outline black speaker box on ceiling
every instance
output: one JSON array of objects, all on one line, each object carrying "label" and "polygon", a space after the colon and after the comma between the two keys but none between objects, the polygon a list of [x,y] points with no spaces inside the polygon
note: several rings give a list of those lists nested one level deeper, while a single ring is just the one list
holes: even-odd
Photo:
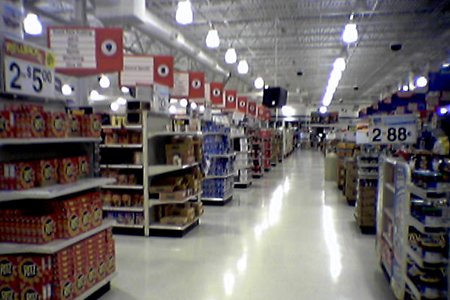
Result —
[{"label": "black speaker box on ceiling", "polygon": [[263,100],[263,105],[270,108],[280,108],[285,105],[287,104],[287,97],[288,93],[286,89],[279,87],[270,87],[266,89],[264,89]]}]

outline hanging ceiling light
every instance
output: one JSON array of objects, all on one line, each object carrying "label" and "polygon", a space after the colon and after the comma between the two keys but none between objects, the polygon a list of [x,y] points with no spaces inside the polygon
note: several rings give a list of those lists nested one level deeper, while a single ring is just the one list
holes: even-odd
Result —
[{"label": "hanging ceiling light", "polygon": [[286,105],[281,108],[281,110],[283,115],[287,117],[291,117],[295,115],[296,111],[292,106],[290,106]]},{"label": "hanging ceiling light", "polygon": [[237,68],[239,74],[247,74],[249,70],[249,68],[248,64],[246,60],[240,60],[238,65]]},{"label": "hanging ceiling light", "polygon": [[325,114],[327,111],[327,107],[326,106],[322,106],[319,108],[319,112],[322,114]]},{"label": "hanging ceiling light", "polygon": [[127,94],[130,92],[129,88],[125,86],[122,86],[121,89],[122,93]]},{"label": "hanging ceiling light", "polygon": [[205,106],[204,105],[200,105],[199,109],[200,113],[203,113],[205,110]]},{"label": "hanging ceiling light", "polygon": [[27,34],[34,35],[38,35],[42,34],[42,25],[37,15],[29,12],[23,21],[24,30]]},{"label": "hanging ceiling light", "polygon": [[218,48],[220,44],[220,40],[217,29],[211,28],[208,32],[207,36],[206,37],[206,44],[208,48]]},{"label": "hanging ceiling light", "polygon": [[180,0],[178,3],[176,14],[176,22],[182,25],[187,25],[192,23],[193,21],[193,13],[191,4],[189,0]]},{"label": "hanging ceiling light", "polygon": [[104,75],[100,75],[102,76],[99,79],[99,83],[100,87],[105,89],[110,87],[110,81],[108,77]]},{"label": "hanging ceiling light", "polygon": [[114,103],[111,103],[110,107],[112,111],[117,111],[119,108],[119,104],[116,102],[112,102]]},{"label": "hanging ceiling light", "polygon": [[421,76],[417,78],[415,83],[417,87],[422,88],[426,86],[427,86],[428,82],[427,78],[425,76]]},{"label": "hanging ceiling light", "polygon": [[63,84],[61,88],[61,91],[63,95],[68,96],[72,94],[72,87],[68,84]]},{"label": "hanging ceiling light", "polygon": [[170,105],[169,108],[169,113],[171,114],[175,114],[177,113],[177,109],[175,105]]},{"label": "hanging ceiling light", "polygon": [[198,106],[197,103],[193,102],[190,104],[190,108],[193,110],[196,110]]},{"label": "hanging ceiling light", "polygon": [[226,51],[225,56],[225,62],[228,64],[232,64],[236,63],[237,59],[237,54],[235,49],[234,48],[230,48]]},{"label": "hanging ceiling light", "polygon": [[358,39],[358,32],[356,24],[352,23],[350,23],[345,26],[342,36],[343,41],[348,44],[355,43]]},{"label": "hanging ceiling light", "polygon": [[187,99],[184,98],[180,100],[179,103],[181,107],[186,108],[188,106],[188,102]]},{"label": "hanging ceiling light", "polygon": [[257,77],[254,82],[254,85],[256,89],[262,89],[264,86],[264,81],[262,77]]},{"label": "hanging ceiling light", "polygon": [[407,91],[409,90],[409,86],[407,85],[403,85],[402,87],[402,91],[406,92]]},{"label": "hanging ceiling light", "polygon": [[122,97],[118,97],[116,100],[116,102],[120,105],[125,105],[127,104],[127,100],[126,99]]}]

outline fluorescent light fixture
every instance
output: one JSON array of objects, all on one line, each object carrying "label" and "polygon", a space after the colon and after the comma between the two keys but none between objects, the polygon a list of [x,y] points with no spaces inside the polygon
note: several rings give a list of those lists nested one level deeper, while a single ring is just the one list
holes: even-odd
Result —
[{"label": "fluorescent light fixture", "polygon": [[346,69],[346,62],[344,58],[340,57],[336,59],[333,65],[333,68],[342,72]]},{"label": "fluorescent light fixture", "polygon": [[417,78],[415,84],[417,87],[422,88],[426,86],[427,86],[428,82],[427,78],[423,76],[421,76]]},{"label": "fluorescent light fixture", "polygon": [[322,106],[319,108],[319,112],[322,114],[326,113],[328,109],[327,108],[326,106]]},{"label": "fluorescent light fixture", "polygon": [[112,102],[114,103],[111,103],[110,107],[113,112],[118,111],[119,107],[119,104],[116,102]]},{"label": "fluorescent light fixture", "polygon": [[265,85],[264,88],[264,89],[268,89],[269,87],[269,85]]},{"label": "fluorescent light fixture", "polygon": [[179,103],[181,107],[186,108],[188,106],[188,102],[187,99],[184,98],[180,100]]},{"label": "fluorescent light fixture", "polygon": [[402,87],[402,91],[405,91],[403,92],[409,91],[409,86],[407,85],[403,85]]},{"label": "fluorescent light fixture", "polygon": [[90,95],[89,93],[90,100],[95,101],[100,101],[105,100],[105,98],[102,94],[101,96],[97,90],[91,90]]},{"label": "fluorescent light fixture", "polygon": [[197,103],[193,102],[190,104],[190,108],[193,110],[196,110],[198,106]]},{"label": "fluorescent light fixture", "polygon": [[171,114],[175,114],[177,113],[177,109],[175,105],[170,105],[169,108],[169,113]]},{"label": "fluorescent light fixture", "polygon": [[178,3],[176,14],[176,22],[182,25],[187,25],[192,23],[193,21],[193,13],[191,4],[189,0],[180,0]]},{"label": "fluorescent light fixture", "polygon": [[215,29],[210,29],[206,37],[206,44],[208,48],[218,48],[220,44],[220,39],[218,33],[219,32]]},{"label": "fluorescent light fixture", "polygon": [[26,17],[24,18],[23,22],[24,30],[27,34],[32,35],[38,35],[42,34],[42,25],[37,15],[32,13],[28,13]]},{"label": "fluorescent light fixture", "polygon": [[129,88],[125,86],[122,86],[121,89],[122,93],[127,94],[130,92]]},{"label": "fluorescent light fixture", "polygon": [[248,64],[246,60],[240,60],[238,65],[237,68],[239,74],[247,74],[249,70],[249,68]]},{"label": "fluorescent light fixture", "polygon": [[264,81],[262,77],[257,77],[254,82],[254,87],[257,89],[262,89],[264,86]]},{"label": "fluorescent light fixture", "polygon": [[287,105],[283,106],[281,110],[283,115],[287,117],[292,117],[296,113],[295,109],[291,106],[285,106]]},{"label": "fluorescent light fixture", "polygon": [[102,74],[99,80],[99,83],[100,87],[104,89],[109,88],[111,83],[110,82],[109,78],[107,76],[103,75]]},{"label": "fluorescent light fixture", "polygon": [[204,105],[200,105],[199,109],[200,113],[203,113],[205,110],[205,106]]},{"label": "fluorescent light fixture", "polygon": [[322,102],[323,106],[329,106],[331,103],[333,98],[333,94],[327,94],[323,97]]},{"label": "fluorescent light fixture", "polygon": [[237,62],[237,54],[235,49],[234,48],[230,48],[226,51],[225,56],[225,62],[228,64],[233,64]]},{"label": "fluorescent light fixture", "polygon": [[61,88],[61,91],[63,95],[68,96],[72,94],[72,87],[68,84],[63,84]]},{"label": "fluorescent light fixture", "polygon": [[116,100],[116,102],[120,105],[125,105],[127,104],[127,100],[126,99],[122,97],[118,97]]},{"label": "fluorescent light fixture", "polygon": [[356,24],[352,23],[350,23],[345,26],[344,31],[342,35],[342,38],[345,43],[350,44],[356,42],[358,39],[358,32]]}]

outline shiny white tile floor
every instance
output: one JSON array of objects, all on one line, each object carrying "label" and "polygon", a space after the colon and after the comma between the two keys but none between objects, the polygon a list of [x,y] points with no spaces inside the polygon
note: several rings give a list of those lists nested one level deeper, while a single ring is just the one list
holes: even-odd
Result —
[{"label": "shiny white tile floor", "polygon": [[298,151],[245,190],[237,190],[233,201],[225,207],[207,207],[201,225],[181,239],[167,238],[116,236],[118,273],[112,283],[112,290],[101,299],[122,299],[212,300],[231,299],[235,300],[296,299],[342,299],[387,300],[394,299],[387,282],[379,268],[374,249],[374,236],[361,235],[353,220],[353,210],[345,204],[334,184],[323,181],[323,157],[317,152]]}]

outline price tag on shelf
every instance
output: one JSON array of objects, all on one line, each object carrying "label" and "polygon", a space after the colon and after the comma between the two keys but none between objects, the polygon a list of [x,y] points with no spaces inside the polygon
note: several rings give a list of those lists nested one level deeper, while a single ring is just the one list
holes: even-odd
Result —
[{"label": "price tag on shelf", "polygon": [[368,135],[369,143],[374,144],[413,144],[417,142],[417,115],[399,115],[397,116],[381,116],[371,117],[369,126]]},{"label": "price tag on shelf", "polygon": [[42,98],[54,98],[55,92],[55,79],[54,64],[55,60],[53,54],[44,49],[21,42],[5,39],[4,74],[5,84],[4,88],[6,93],[34,96]]}]

